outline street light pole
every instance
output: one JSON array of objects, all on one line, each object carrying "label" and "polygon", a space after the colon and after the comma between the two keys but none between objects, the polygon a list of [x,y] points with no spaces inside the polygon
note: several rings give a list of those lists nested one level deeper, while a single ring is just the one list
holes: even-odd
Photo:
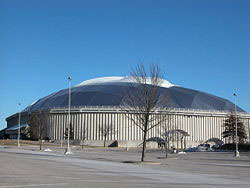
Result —
[{"label": "street light pole", "polygon": [[19,124],[18,131],[18,147],[20,147],[20,131],[21,117],[21,110],[20,109],[21,103],[18,103],[19,116],[18,121],[18,126]]},{"label": "street light pole", "polygon": [[70,114],[71,100],[71,81],[72,79],[69,75],[68,79],[69,85],[69,94],[68,109],[68,145],[66,154],[73,154],[70,150],[70,129],[71,121]]},{"label": "street light pole", "polygon": [[237,114],[236,101],[237,95],[235,92],[233,95],[235,98],[235,124],[236,128],[234,129],[236,129],[235,134],[236,146],[235,157],[240,157],[238,149],[238,142],[237,127]]}]

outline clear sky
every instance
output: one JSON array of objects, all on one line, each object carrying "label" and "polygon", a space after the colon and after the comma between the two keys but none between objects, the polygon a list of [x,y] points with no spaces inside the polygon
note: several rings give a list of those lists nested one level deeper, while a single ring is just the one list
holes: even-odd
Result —
[{"label": "clear sky", "polygon": [[67,88],[68,84],[67,79],[68,75],[73,76],[72,84],[75,85],[85,80],[97,77],[108,76],[124,76],[129,75],[131,67],[140,62],[147,64],[151,62],[157,62],[163,70],[165,79],[177,85],[202,91],[234,101],[233,95],[234,91],[238,94],[237,101],[238,105],[250,113],[250,0],[137,0],[30,0],[0,0],[0,129],[6,127],[5,118],[18,111],[18,103],[21,102],[23,109],[28,105],[36,100],[60,89]]}]

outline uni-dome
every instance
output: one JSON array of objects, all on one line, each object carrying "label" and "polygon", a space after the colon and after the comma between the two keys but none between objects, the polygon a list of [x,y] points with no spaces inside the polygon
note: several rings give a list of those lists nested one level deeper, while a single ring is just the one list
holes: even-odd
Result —
[{"label": "uni-dome", "polygon": [[[123,104],[124,99],[126,91],[131,90],[133,86],[135,87],[139,85],[133,81],[130,77],[103,77],[99,78],[96,78],[85,81],[71,88],[71,106],[75,108],[85,106],[115,106],[117,107]],[[196,90],[186,88],[178,86],[172,84],[166,80],[162,80],[159,92],[161,98],[166,98],[167,104],[158,104],[159,107],[180,108],[190,109],[205,110],[209,110],[232,111],[234,108],[234,104],[227,100],[217,96]],[[63,89],[38,100],[26,108],[25,110],[33,111],[46,109],[59,108],[66,108],[68,105],[68,89]],[[245,112],[241,108],[237,107],[239,112]],[[148,79],[146,84],[150,84],[150,79]]]}]

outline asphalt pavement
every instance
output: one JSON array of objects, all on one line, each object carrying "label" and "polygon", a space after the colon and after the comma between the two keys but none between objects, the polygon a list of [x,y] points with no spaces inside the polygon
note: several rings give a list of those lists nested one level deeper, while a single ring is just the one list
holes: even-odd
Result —
[{"label": "asphalt pavement", "polygon": [[0,188],[23,187],[63,187],[106,188],[126,188],[141,187],[145,188],[160,187],[205,187],[250,187],[250,153],[241,153],[241,158],[235,158],[233,153],[227,152],[220,153],[218,152],[198,152],[182,154],[170,154],[166,160],[164,153],[160,150],[148,150],[146,154],[146,162],[140,163],[141,149],[131,149],[127,152],[125,149],[113,148],[85,148],[82,150],[79,148],[72,148],[74,155],[65,155],[62,149],[53,147],[50,152],[40,151],[35,148],[26,146],[21,148],[0,146]]}]

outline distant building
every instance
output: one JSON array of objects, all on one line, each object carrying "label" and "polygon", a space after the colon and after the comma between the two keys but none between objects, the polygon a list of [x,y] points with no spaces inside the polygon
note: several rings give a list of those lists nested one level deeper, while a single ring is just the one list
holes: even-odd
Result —
[{"label": "distant building", "polygon": [[[79,142],[86,136],[86,143],[96,145],[100,145],[104,139],[102,135],[100,127],[111,125],[114,130],[113,134],[108,135],[108,140],[110,144],[116,141],[118,145],[127,147],[140,145],[142,138],[141,130],[127,117],[132,116],[134,112],[124,112],[120,107],[124,101],[125,91],[137,86],[138,84],[131,82],[130,77],[105,77],[85,81],[76,86],[72,87],[71,100],[71,121],[74,131],[74,138],[75,142]],[[182,130],[191,135],[185,138],[185,147],[200,144],[212,138],[217,138],[226,142],[221,136],[223,129],[222,125],[228,113],[234,110],[234,104],[228,100],[209,94],[200,91],[189,89],[174,85],[163,79],[160,89],[160,97],[167,98],[167,104],[157,104],[158,110],[169,112],[171,119],[171,127],[168,122],[161,126],[156,127],[149,132],[148,139],[156,137],[161,138],[164,132],[164,125],[170,130],[175,129]],[[40,111],[49,111],[47,135],[51,140],[59,141],[64,138],[65,131],[68,124],[68,89],[63,89],[40,99],[23,110],[21,114],[21,124],[27,124],[29,116],[33,113]],[[250,115],[237,106],[237,113],[243,121],[246,126],[246,130],[249,142],[250,124]],[[6,118],[8,129],[18,124],[18,113]],[[176,143],[172,143],[175,148]]]}]

